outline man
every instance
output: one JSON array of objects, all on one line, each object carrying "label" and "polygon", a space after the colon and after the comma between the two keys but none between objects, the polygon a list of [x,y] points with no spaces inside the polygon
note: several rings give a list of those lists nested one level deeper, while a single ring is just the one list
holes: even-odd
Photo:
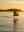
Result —
[{"label": "man", "polygon": [[16,23],[17,19],[15,19],[15,16],[18,16],[18,12],[17,14],[15,10],[14,11],[14,16],[13,14],[14,18],[14,23]]}]

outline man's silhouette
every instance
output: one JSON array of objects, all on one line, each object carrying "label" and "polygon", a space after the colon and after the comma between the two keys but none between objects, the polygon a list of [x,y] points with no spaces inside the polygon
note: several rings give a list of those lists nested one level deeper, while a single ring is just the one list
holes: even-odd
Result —
[{"label": "man's silhouette", "polygon": [[18,12],[17,14],[15,10],[14,11],[14,16],[13,14],[14,18],[14,23],[16,23],[17,19],[15,19],[15,16],[18,16]]},{"label": "man's silhouette", "polygon": [[18,15],[14,9],[14,21],[13,32],[16,32],[16,21],[19,20],[15,18],[15,16],[19,16]]}]

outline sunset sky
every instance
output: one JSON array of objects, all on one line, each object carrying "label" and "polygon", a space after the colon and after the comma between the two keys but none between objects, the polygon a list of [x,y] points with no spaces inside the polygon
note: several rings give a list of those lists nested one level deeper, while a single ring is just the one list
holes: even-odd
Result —
[{"label": "sunset sky", "polygon": [[0,0],[0,9],[4,9],[13,8],[17,8],[24,9],[24,0],[19,0],[21,1],[17,0]]}]

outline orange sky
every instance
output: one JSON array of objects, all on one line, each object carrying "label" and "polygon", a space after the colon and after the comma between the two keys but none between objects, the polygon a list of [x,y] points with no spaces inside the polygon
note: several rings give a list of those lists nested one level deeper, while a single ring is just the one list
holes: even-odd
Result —
[{"label": "orange sky", "polygon": [[4,9],[13,8],[17,8],[24,9],[24,3],[23,5],[21,4],[8,4],[6,5],[5,3],[4,5],[0,5],[0,9]]},{"label": "orange sky", "polygon": [[[0,9],[4,9],[13,8],[17,8],[24,9],[24,0],[22,3],[18,2],[15,0],[0,0]],[[12,2],[11,3],[11,1],[12,1]]]},{"label": "orange sky", "polygon": [[9,6],[7,7],[12,8],[22,8],[20,9],[24,8],[24,4],[9,4]]}]

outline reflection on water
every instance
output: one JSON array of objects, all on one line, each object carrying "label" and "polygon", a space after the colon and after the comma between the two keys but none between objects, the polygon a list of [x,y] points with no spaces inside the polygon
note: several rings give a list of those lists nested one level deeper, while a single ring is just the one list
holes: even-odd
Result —
[{"label": "reflection on water", "polygon": [[15,16],[15,19],[19,19],[15,22],[17,23],[15,25],[14,23],[13,19],[14,21],[14,16],[11,16],[11,18],[9,17],[10,18],[6,17],[0,17],[0,32],[24,32],[24,17],[22,16]]},{"label": "reflection on water", "polygon": [[8,29],[10,30],[7,31],[14,32],[24,32],[24,17],[22,16],[17,16],[14,18],[19,20],[16,21],[16,24],[11,24],[14,22],[7,24],[9,25]]}]

